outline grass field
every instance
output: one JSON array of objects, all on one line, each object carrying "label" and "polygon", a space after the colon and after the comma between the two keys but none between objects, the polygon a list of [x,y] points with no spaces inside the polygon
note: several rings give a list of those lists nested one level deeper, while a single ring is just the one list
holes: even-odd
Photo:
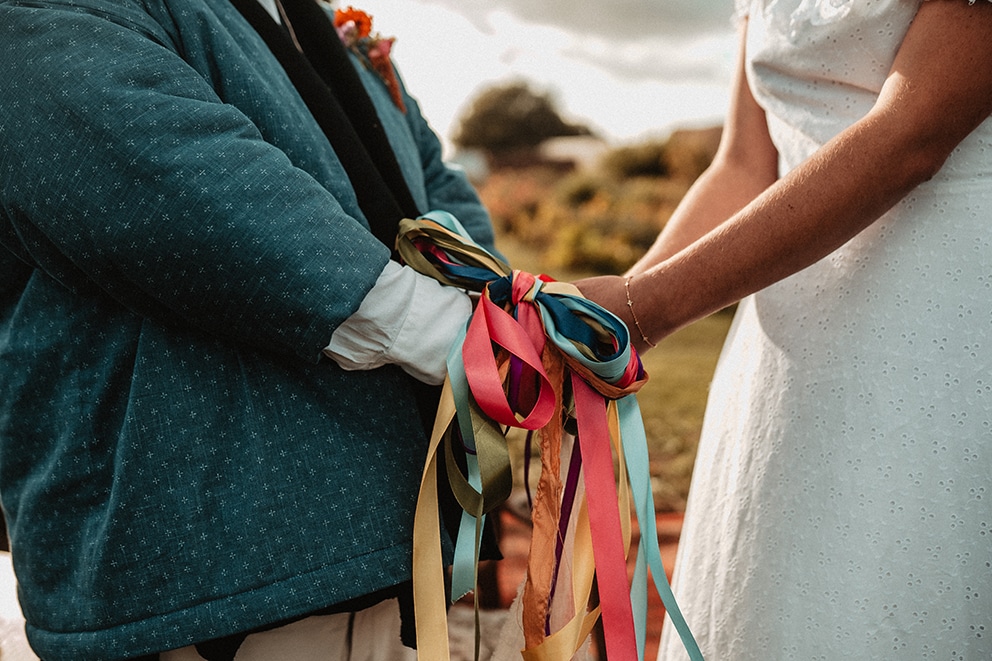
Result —
[{"label": "grass field", "polygon": [[650,377],[638,396],[647,435],[657,510],[682,511],[684,507],[710,382],[719,353],[731,320],[730,312],[722,312],[704,319],[668,337],[654,349],[644,355],[643,360]]}]

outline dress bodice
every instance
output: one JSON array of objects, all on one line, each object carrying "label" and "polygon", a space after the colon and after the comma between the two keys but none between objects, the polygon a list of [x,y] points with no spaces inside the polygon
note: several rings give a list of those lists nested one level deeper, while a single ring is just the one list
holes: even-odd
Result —
[{"label": "dress bodice", "polygon": [[[779,151],[783,173],[793,168],[831,138],[862,117],[871,109],[885,81],[900,45],[923,0],[752,0],[748,10],[747,72],[753,94],[765,110],[773,139]],[[970,174],[992,172],[992,122],[987,121],[963,143],[941,176],[960,175],[964,169]]]}]

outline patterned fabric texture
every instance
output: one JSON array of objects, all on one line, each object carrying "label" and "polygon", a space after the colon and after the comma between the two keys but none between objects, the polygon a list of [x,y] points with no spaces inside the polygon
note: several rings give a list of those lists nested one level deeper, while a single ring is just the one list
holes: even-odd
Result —
[{"label": "patterned fabric texture", "polygon": [[[0,63],[0,460],[0,488],[30,641],[44,659],[112,659],[175,648],[305,613],[408,580],[413,508],[426,448],[409,377],[393,367],[347,374],[319,355],[335,326],[355,310],[388,259],[390,251],[372,237],[339,160],[263,42],[226,0],[69,0],[0,3],[0,39],[7,54]],[[441,163],[440,145],[409,96],[402,115],[377,76],[360,70],[418,205],[454,212],[483,245],[493,243],[489,220],[464,177]]]}]

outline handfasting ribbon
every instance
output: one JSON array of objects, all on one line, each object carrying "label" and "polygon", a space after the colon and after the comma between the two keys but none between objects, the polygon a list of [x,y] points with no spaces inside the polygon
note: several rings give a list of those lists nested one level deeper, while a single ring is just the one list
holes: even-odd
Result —
[{"label": "handfasting ribbon", "polygon": [[[631,471],[630,477],[637,518],[641,522],[640,545],[633,581],[632,597],[635,591],[642,593],[639,599],[646,607],[647,594],[645,589],[647,568],[650,568],[654,586],[691,659],[701,661],[703,657],[682,614],[668,581],[657,541],[658,537],[656,521],[653,515],[654,505],[649,476],[642,471]],[[620,437],[636,439],[645,437],[642,418],[636,398],[628,397],[616,401],[617,417],[610,422],[620,427],[618,433]],[[646,466],[650,463],[645,443],[623,443],[623,454],[627,466]],[[643,649],[644,629],[638,631],[639,648]]]},{"label": "handfasting ribbon", "polygon": [[[450,484],[465,513],[456,547],[453,596],[475,587],[482,518],[508,494],[505,442],[498,425],[540,430],[542,470],[532,509],[534,530],[523,597],[524,659],[536,661],[565,661],[579,648],[601,611],[608,654],[615,659],[643,659],[647,590],[628,582],[625,562],[630,540],[629,484],[642,531],[635,579],[646,584],[647,566],[692,660],[703,659],[668,588],[657,545],[644,433],[633,395],[647,379],[624,324],[608,311],[582,297],[576,287],[514,270],[473,242],[455,218],[444,212],[432,212],[418,220],[402,220],[397,247],[405,263],[445,284],[482,293],[461,345],[453,347],[418,498],[414,537],[414,594],[420,659],[449,660],[437,502],[437,456],[444,442]],[[562,511],[560,469],[562,428],[573,405],[578,425],[578,444],[586,495],[576,509],[571,574],[572,621],[551,633],[550,607],[561,557]],[[460,440],[465,451],[468,478],[455,465],[452,444]],[[595,574],[600,607],[587,610]],[[612,443],[622,461],[619,480],[614,479]],[[469,545],[473,570],[464,569]]]},{"label": "handfasting ribbon", "polygon": [[[454,455],[452,435],[446,436],[445,455],[448,480],[457,501],[464,511],[458,532],[452,579],[452,599],[456,600],[477,588],[477,561],[485,515],[508,497],[512,487],[512,477],[505,439],[501,430],[479,410],[470,396],[460,352],[452,351],[448,359],[448,374],[456,410],[469,411],[469,415],[456,416],[459,434],[465,453],[465,460],[468,477],[467,482],[460,472]],[[464,341],[463,333],[458,344]]]},{"label": "handfasting ribbon", "polygon": [[609,437],[605,401],[578,374],[572,374],[572,384],[578,421],[578,438],[582,454],[594,556],[596,560],[596,572],[608,658],[628,659],[643,658],[637,649],[632,608],[627,579],[624,541],[622,536],[610,444],[601,442]]}]

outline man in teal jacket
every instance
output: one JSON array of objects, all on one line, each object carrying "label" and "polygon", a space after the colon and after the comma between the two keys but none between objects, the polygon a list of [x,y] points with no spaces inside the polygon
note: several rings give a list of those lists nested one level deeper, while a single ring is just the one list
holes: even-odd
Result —
[{"label": "man in teal jacket", "polygon": [[[492,247],[490,220],[462,174],[442,164],[439,144],[410,96],[392,97],[384,79],[349,52],[351,84],[332,81],[321,67],[322,36],[337,34],[306,0],[193,0],[0,0],[0,357],[0,490],[30,643],[43,660],[131,659],[197,644],[203,658],[232,658],[244,634],[315,614],[359,611],[405,593],[410,573],[413,510],[427,444],[417,409],[418,384],[442,381],[444,355],[472,308],[464,292],[443,288],[390,260],[390,248],[370,230],[391,190],[401,215],[440,208],[455,214],[480,243]],[[338,102],[352,121],[324,112]],[[299,64],[301,48],[314,68]]]}]

